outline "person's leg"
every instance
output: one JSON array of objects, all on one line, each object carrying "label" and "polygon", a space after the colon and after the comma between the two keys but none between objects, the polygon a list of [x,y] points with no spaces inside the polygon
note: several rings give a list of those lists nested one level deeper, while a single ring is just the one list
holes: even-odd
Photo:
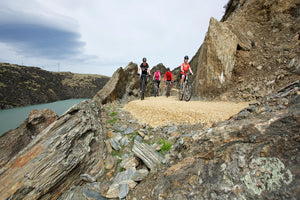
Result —
[{"label": "person's leg", "polygon": [[182,73],[181,76],[180,88],[182,88],[182,87],[185,77]]},{"label": "person's leg", "polygon": [[140,93],[142,90],[142,80],[143,80],[141,75],[140,80]]},{"label": "person's leg", "polygon": [[160,83],[159,79],[157,85],[158,83],[158,94],[160,95],[159,87]]}]

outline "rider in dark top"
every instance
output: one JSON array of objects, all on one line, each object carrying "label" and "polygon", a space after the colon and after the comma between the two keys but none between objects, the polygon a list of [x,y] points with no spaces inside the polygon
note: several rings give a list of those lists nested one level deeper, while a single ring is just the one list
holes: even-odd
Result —
[{"label": "rider in dark top", "polygon": [[138,75],[141,69],[140,87],[140,91],[142,91],[142,78],[145,78],[145,85],[147,85],[147,76],[146,76],[147,74],[151,75],[150,70],[150,68],[147,62],[145,61],[147,61],[146,58],[143,58],[143,64],[142,62],[138,69],[138,73],[137,71]]}]

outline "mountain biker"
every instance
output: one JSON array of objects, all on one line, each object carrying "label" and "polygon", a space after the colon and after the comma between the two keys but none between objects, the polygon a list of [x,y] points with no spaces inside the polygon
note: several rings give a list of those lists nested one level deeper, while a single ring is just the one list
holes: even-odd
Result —
[{"label": "mountain biker", "polygon": [[165,74],[164,78],[164,82],[168,81],[167,82],[168,84],[169,82],[171,87],[171,83],[172,81],[173,83],[173,79],[172,72],[170,70],[170,68],[167,68],[167,72]]},{"label": "mountain biker", "polygon": [[148,59],[144,58],[141,60],[143,61],[140,65],[138,69],[138,73],[137,71],[138,75],[141,69],[140,87],[140,91],[142,91],[142,79],[145,78],[145,85],[147,85],[147,76],[146,76],[147,74],[151,75],[150,69],[148,63],[146,62],[147,60]]},{"label": "mountain biker", "polygon": [[[160,80],[161,80],[161,75],[159,69],[160,68],[156,68],[156,73],[155,71],[153,78],[153,82],[155,79],[155,85],[157,82],[157,88],[159,89]],[[158,91],[159,96],[160,95],[159,92],[159,90]]]},{"label": "mountain biker", "polygon": [[188,69],[193,76],[193,73],[190,66],[188,62],[189,58],[190,57],[186,56],[184,58],[184,63],[182,63],[181,68],[180,78],[181,80],[180,84],[180,88],[182,88],[182,85],[185,79],[186,74],[187,76]]}]

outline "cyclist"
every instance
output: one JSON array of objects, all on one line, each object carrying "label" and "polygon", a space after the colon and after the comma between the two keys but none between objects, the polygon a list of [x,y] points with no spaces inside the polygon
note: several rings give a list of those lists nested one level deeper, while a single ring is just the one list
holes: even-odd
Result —
[{"label": "cyclist", "polygon": [[143,61],[140,66],[139,65],[138,72],[137,71],[138,75],[141,69],[140,87],[140,91],[142,91],[142,80],[144,76],[145,80],[145,87],[147,84],[147,76],[146,76],[147,74],[151,75],[150,69],[146,58],[143,58],[142,61]]},{"label": "cyclist", "polygon": [[189,58],[190,57],[186,56],[184,58],[184,63],[182,63],[181,68],[180,79],[181,77],[180,88],[181,90],[182,86],[182,85],[185,79],[186,74],[187,76],[188,69],[193,76],[193,73],[190,66],[188,62]]},{"label": "cyclist", "polygon": [[171,86],[171,82],[173,82],[173,78],[172,73],[170,70],[170,68],[167,68],[167,72],[165,74],[164,78],[164,82],[169,83],[170,83],[170,87]]},{"label": "cyclist", "polygon": [[[157,84],[157,88],[159,89],[160,80],[161,80],[161,75],[159,69],[160,68],[156,68],[156,73],[155,71],[153,78],[153,82],[155,79],[155,84]],[[158,89],[158,95],[160,95],[160,93]]]}]

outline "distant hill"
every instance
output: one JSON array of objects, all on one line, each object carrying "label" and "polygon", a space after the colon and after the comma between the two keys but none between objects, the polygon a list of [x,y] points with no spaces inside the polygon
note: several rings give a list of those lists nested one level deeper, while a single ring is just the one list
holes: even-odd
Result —
[{"label": "distant hill", "polygon": [[77,74],[69,72],[50,72],[37,67],[32,67],[22,66],[6,63],[0,63],[0,108],[3,109],[15,107],[45,103],[61,100],[75,98],[91,98],[107,83],[110,78],[102,75],[81,74]]}]

